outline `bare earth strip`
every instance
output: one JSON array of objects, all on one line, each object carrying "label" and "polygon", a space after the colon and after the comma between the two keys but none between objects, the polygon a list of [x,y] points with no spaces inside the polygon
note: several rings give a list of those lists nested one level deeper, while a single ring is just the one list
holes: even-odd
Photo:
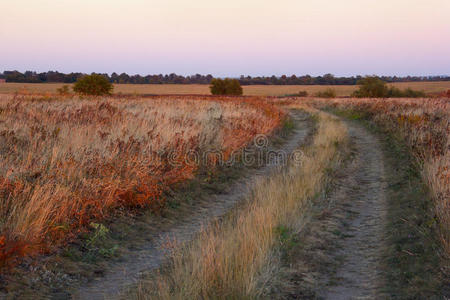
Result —
[{"label": "bare earth strip", "polygon": [[[229,193],[216,195],[206,204],[194,210],[188,219],[168,226],[168,229],[157,234],[149,234],[149,242],[138,250],[131,254],[125,261],[118,263],[104,274],[104,276],[93,281],[73,292],[71,296],[76,299],[110,299],[119,296],[119,293],[127,287],[137,282],[142,273],[159,267],[165,258],[165,245],[168,241],[185,242],[191,240],[200,229],[214,219],[224,215],[249,193],[249,186],[255,181],[264,176],[270,176],[276,167],[268,165],[253,171],[229,188]],[[297,126],[289,141],[283,145],[282,150],[289,154],[298,147],[305,139],[310,131],[306,115],[302,113],[294,113],[293,119]]]},{"label": "bare earth strip", "polygon": [[345,211],[348,217],[344,227],[338,234],[342,237],[337,243],[338,250],[334,253],[336,261],[341,259],[342,263],[337,269],[332,284],[322,291],[322,296],[326,299],[376,299],[383,284],[380,280],[381,276],[381,270],[380,263],[383,244],[383,232],[386,222],[387,202],[386,187],[386,175],[381,145],[375,136],[359,125],[348,123],[350,136],[355,148],[355,157],[343,176],[338,182],[339,186],[329,201],[346,205]]}]

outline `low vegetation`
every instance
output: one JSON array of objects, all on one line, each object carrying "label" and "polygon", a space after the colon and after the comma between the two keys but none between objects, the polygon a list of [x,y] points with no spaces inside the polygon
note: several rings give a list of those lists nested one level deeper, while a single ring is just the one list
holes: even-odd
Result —
[{"label": "low vegetation", "polygon": [[317,92],[314,94],[316,97],[323,98],[335,98],[336,96],[337,95],[335,90],[331,88],[328,88],[322,91]]},{"label": "low vegetation", "polygon": [[286,94],[278,96],[278,98],[282,98],[299,97],[307,97],[309,95],[307,91],[298,91],[300,92],[290,94]]},{"label": "low vegetation", "polygon": [[359,89],[353,92],[352,96],[360,98],[389,98],[393,97],[402,98],[400,97],[408,98],[412,98],[425,97],[425,91],[417,91],[410,88],[402,90],[394,86],[388,87],[386,83],[379,78],[375,76],[368,76],[358,81]]},{"label": "low vegetation", "polygon": [[308,96],[308,92],[305,90],[301,90],[303,91],[299,91],[296,96],[301,97],[306,97]]},{"label": "low vegetation", "polygon": [[[1,95],[0,100],[0,265],[9,264],[24,255],[48,252],[74,239],[94,222],[106,218],[119,209],[148,207],[156,211],[165,205],[162,193],[173,184],[192,177],[200,166],[196,161],[187,161],[184,156],[190,151],[201,153],[210,149],[218,149],[228,157],[231,152],[244,146],[257,134],[268,134],[280,124],[283,114],[280,110],[262,100],[233,98],[217,98],[210,100],[195,98],[178,98],[130,99],[126,101],[110,98],[45,98],[33,96],[11,96]],[[209,167],[214,168],[214,160]]]},{"label": "low vegetation", "polygon": [[263,297],[279,267],[277,263],[277,249],[283,243],[286,232],[299,224],[301,215],[306,211],[305,207],[310,199],[321,190],[326,179],[327,170],[339,161],[337,153],[338,145],[346,140],[346,130],[341,123],[329,115],[320,112],[317,132],[311,145],[304,149],[304,154],[301,166],[297,164],[291,164],[286,169],[271,177],[257,182],[253,187],[251,196],[244,205],[220,222],[213,224],[205,230],[191,243],[174,251],[169,268],[162,270],[161,274],[143,281],[132,296],[137,299],[227,299]]}]

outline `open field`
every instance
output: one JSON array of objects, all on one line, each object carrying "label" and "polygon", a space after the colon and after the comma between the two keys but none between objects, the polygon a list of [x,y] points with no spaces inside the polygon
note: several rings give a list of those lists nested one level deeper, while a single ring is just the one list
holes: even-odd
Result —
[{"label": "open field", "polygon": [[[251,86],[243,86],[244,95],[259,96],[280,96],[297,93],[300,91],[306,91],[311,95],[319,91],[322,91],[328,88],[332,88],[336,90],[338,96],[349,96],[353,91],[357,89],[357,86],[347,85],[339,85],[334,86],[320,85],[253,85]],[[194,84],[190,85],[180,84],[143,85],[133,84],[115,84],[114,93],[133,94],[151,94],[164,95],[177,94],[181,95],[198,94],[210,95],[209,85],[204,85]],[[56,93],[57,89],[65,84],[53,83],[34,84],[22,83],[0,83],[0,93],[10,93],[27,91],[33,93]],[[427,93],[438,93],[450,90],[450,81],[445,81],[441,82],[416,82],[398,83],[388,84],[391,86],[395,86],[401,89],[411,88],[415,90],[423,90]]]},{"label": "open field", "polygon": [[[445,98],[407,99],[379,99],[343,98],[329,99],[295,98],[171,96],[89,97],[42,95],[42,90],[35,95],[25,93],[0,95],[0,263],[9,273],[10,288],[0,280],[1,291],[32,292],[40,281],[45,293],[68,291],[66,295],[97,299],[131,289],[124,298],[149,299],[295,297],[322,297],[326,299],[368,297],[429,298],[440,294],[449,273],[450,233],[449,148],[450,100]],[[234,165],[219,168],[218,152],[226,160],[262,135],[268,136],[272,137],[284,152],[301,154],[301,160],[270,169],[266,161],[258,167],[243,164],[240,175],[224,175],[238,167]],[[93,246],[106,263],[84,260]],[[112,254],[119,241],[132,246],[117,257]],[[208,86],[160,85],[173,93],[174,87],[207,89]],[[250,86],[258,92],[294,86]],[[30,278],[15,284],[14,267]],[[123,93],[132,94],[129,88],[150,86],[119,85]],[[124,230],[117,224],[121,215],[129,225]],[[192,159],[193,152],[202,158],[211,151],[213,155],[204,160]],[[140,219],[137,212],[148,212],[150,219]],[[60,280],[59,287],[46,284]],[[42,84],[35,87],[61,86]]]},{"label": "open field", "polygon": [[270,134],[280,123],[282,112],[264,101],[218,98],[213,100],[186,98],[159,98],[150,100],[132,99],[125,101],[110,99],[73,99],[39,100],[39,97],[1,95],[0,101],[0,260],[3,265],[10,260],[28,254],[48,252],[73,239],[93,222],[98,222],[119,208],[148,207],[155,211],[164,206],[163,192],[173,184],[193,177],[199,167],[214,168],[217,158],[205,161],[186,161],[186,155],[192,151],[199,155],[213,149],[222,152],[225,160],[236,150],[246,145],[258,134]]}]

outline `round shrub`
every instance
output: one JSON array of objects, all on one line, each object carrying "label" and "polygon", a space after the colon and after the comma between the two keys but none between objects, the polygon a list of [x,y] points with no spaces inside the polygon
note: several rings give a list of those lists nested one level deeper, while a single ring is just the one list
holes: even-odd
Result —
[{"label": "round shrub", "polygon": [[73,90],[77,93],[84,95],[91,95],[96,96],[107,95],[111,94],[112,90],[113,90],[113,86],[106,77],[98,74],[88,75],[84,76],[77,80],[77,81],[74,85]]},{"label": "round shrub", "polygon": [[352,96],[362,98],[362,97],[373,98],[382,98],[387,96],[389,91],[386,83],[379,78],[375,76],[368,76],[360,80],[356,83],[359,85],[359,90],[353,92]]},{"label": "round shrub", "polygon": [[236,79],[230,79],[228,78],[224,79],[220,79],[214,78],[216,79],[212,79],[210,89],[212,94],[215,95],[241,95],[243,94],[243,90],[238,80]]}]

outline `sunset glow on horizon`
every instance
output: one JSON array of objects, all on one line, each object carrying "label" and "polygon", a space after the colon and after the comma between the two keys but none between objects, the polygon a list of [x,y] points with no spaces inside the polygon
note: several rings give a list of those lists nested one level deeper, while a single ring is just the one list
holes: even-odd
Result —
[{"label": "sunset glow on horizon", "polygon": [[450,1],[446,0],[370,0],[314,1],[292,0],[269,1],[243,0],[216,1],[196,0],[189,1],[177,0],[156,1],[132,0],[127,1],[47,0],[42,1],[20,0],[10,1],[0,0],[0,70],[39,71],[57,70],[63,72],[121,72],[145,74],[174,73],[187,75],[198,73],[218,76],[302,74],[320,75],[326,73],[344,76],[361,74],[396,75],[450,75]]}]

